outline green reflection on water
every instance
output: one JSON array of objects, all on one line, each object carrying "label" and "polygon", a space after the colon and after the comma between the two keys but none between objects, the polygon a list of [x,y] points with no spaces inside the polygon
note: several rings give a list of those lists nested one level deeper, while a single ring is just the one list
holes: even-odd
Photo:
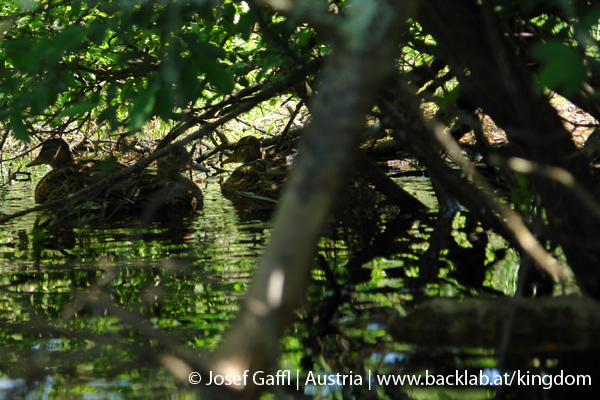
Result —
[{"label": "green reflection on water", "polygon": [[[29,389],[37,396],[52,399],[84,398],[92,394],[94,399],[126,398],[131,399],[173,398],[178,399],[198,398],[194,391],[176,381],[169,372],[157,365],[146,353],[158,352],[157,344],[85,297],[95,290],[167,335],[173,335],[188,347],[200,351],[217,347],[234,317],[269,238],[271,226],[268,220],[237,213],[228,201],[222,198],[217,182],[210,181],[202,187],[205,207],[192,219],[173,225],[157,223],[143,230],[136,229],[131,221],[117,221],[100,225],[77,223],[65,230],[45,230],[43,238],[33,228],[41,214],[31,214],[6,224],[0,233],[0,345],[1,378],[10,378],[7,385],[23,391],[24,377],[36,377]],[[296,315],[295,322],[282,342],[281,368],[289,370],[338,372],[351,368],[362,370],[373,354],[395,351],[412,352],[412,347],[393,345],[385,329],[386,321],[396,313],[403,315],[416,299],[441,294],[461,296],[469,291],[444,275],[455,266],[451,265],[440,273],[440,279],[424,287],[416,284],[421,274],[417,261],[428,248],[434,212],[412,220],[399,218],[399,210],[391,207],[371,216],[378,223],[365,226],[367,237],[338,227],[331,227],[318,245],[327,265],[313,270],[308,302]],[[33,205],[33,184],[18,183],[3,191],[2,213],[10,213]],[[405,234],[396,236],[377,254],[362,254],[370,245],[389,234],[381,221],[405,227]],[[437,205],[427,182],[420,178],[413,178],[403,186],[433,208]],[[499,273],[514,274],[514,266],[498,268]],[[362,258],[366,260],[349,266],[349,261]],[[460,246],[463,235],[456,234]],[[361,391],[351,394],[360,399]],[[337,391],[332,398],[341,398]]]},{"label": "green reflection on water", "polygon": [[[35,377],[30,393],[52,399],[79,398],[93,392],[93,398],[195,398],[195,393],[177,383],[170,373],[151,362],[144,363],[143,353],[156,346],[133,328],[94,304],[84,301],[91,290],[96,289],[129,312],[135,313],[164,333],[175,336],[190,348],[207,349],[216,347],[239,308],[239,303],[270,234],[270,223],[259,220],[240,220],[234,209],[222,198],[218,184],[212,182],[203,187],[206,207],[193,219],[180,222],[175,226],[159,222],[143,230],[136,229],[133,221],[118,221],[96,225],[70,221],[61,220],[43,231],[40,240],[34,226],[41,214],[30,214],[6,224],[0,233],[0,251],[3,256],[0,266],[0,336],[2,375],[6,387],[25,391],[23,377]],[[8,214],[33,205],[31,183],[17,183],[3,190],[2,213]],[[36,249],[36,240],[44,244],[41,249]]]}]

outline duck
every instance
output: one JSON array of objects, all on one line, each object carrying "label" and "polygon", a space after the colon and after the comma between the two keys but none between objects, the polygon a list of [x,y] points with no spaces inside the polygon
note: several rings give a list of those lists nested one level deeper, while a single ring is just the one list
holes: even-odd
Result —
[{"label": "duck", "polygon": [[80,159],[75,160],[67,142],[59,137],[43,141],[40,152],[37,157],[25,166],[30,167],[46,164],[53,168],[37,183],[34,194],[34,199],[37,204],[53,201],[70,195],[104,178],[107,174],[127,168],[112,158],[104,160]]},{"label": "duck", "polygon": [[254,211],[265,211],[274,209],[283,187],[290,174],[290,168],[284,161],[276,159],[268,159],[264,158],[260,140],[252,136],[247,136],[240,139],[234,147],[233,155],[225,160],[223,164],[234,162],[241,163],[221,185],[222,194],[233,203],[236,208]]},{"label": "duck", "polygon": [[208,169],[194,162],[191,156],[183,146],[175,146],[169,154],[157,160],[157,169],[156,174],[150,173],[137,174],[112,186],[107,196],[108,210],[112,214],[124,211],[141,213],[151,219],[158,219],[161,214],[168,217],[178,214],[193,212],[203,208],[203,195],[201,189],[190,179],[183,176],[180,170],[197,170],[209,173]]}]

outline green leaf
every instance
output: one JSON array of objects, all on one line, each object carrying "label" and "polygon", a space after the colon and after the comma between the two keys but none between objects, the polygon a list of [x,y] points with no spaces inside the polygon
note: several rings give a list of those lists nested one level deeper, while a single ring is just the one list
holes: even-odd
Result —
[{"label": "green leaf", "polygon": [[600,7],[596,7],[586,12],[581,22],[582,27],[584,30],[588,30],[599,23],[600,17]]},{"label": "green leaf", "polygon": [[146,122],[152,114],[156,100],[156,93],[158,89],[158,84],[153,84],[141,92],[134,98],[129,117],[129,128],[135,131],[140,129]]},{"label": "green leaf", "polygon": [[[35,45],[33,41],[28,38],[18,38],[11,41],[4,41],[3,44],[5,48],[7,61],[17,68],[19,68],[31,73],[35,71],[39,68],[39,55],[36,51],[35,58],[32,50]],[[39,42],[47,43],[47,39],[40,39]]]},{"label": "green leaf", "polygon": [[106,32],[108,28],[105,21],[95,21],[88,25],[87,34],[86,34],[89,41],[96,45],[101,45],[104,40],[105,40],[106,36]]},{"label": "green leaf", "polygon": [[199,77],[203,71],[201,71],[198,63],[191,62],[183,68],[179,67],[183,72],[180,78],[180,82],[178,84],[178,93],[180,95],[175,98],[177,107],[183,107],[188,102],[198,98],[200,94],[200,84]]},{"label": "green leaf", "polygon": [[82,47],[85,40],[85,33],[83,27],[77,26],[67,26],[60,31],[42,51],[45,53],[48,64],[51,65],[58,64],[61,59],[67,54],[74,53]]},{"label": "green leaf", "polygon": [[209,42],[200,39],[199,35],[194,33],[188,33],[183,35],[182,34],[182,39],[186,42],[188,47],[194,56],[200,58],[204,58],[213,59],[222,58],[226,56],[226,52],[221,48]]},{"label": "green leaf", "polygon": [[243,40],[247,41],[250,37],[254,30],[254,26],[256,22],[256,16],[252,13],[246,13],[241,15],[237,24],[236,23],[236,28],[237,32],[241,34]]},{"label": "green leaf", "polygon": [[82,9],[82,5],[80,1],[72,1],[70,5],[71,9],[71,13],[74,18],[77,18],[80,14]]},{"label": "green leaf", "polygon": [[461,94],[461,90],[459,86],[457,86],[450,90],[444,92],[443,96],[434,98],[435,103],[442,109],[446,109],[450,106],[454,104],[460,95]]},{"label": "green leaf", "polygon": [[26,127],[23,123],[22,118],[22,114],[20,106],[16,105],[12,108],[10,123],[12,129],[16,138],[25,142],[29,142],[30,138]]},{"label": "green leaf", "polygon": [[223,93],[228,93],[232,91],[234,87],[234,79],[233,72],[228,69],[226,65],[216,62],[208,60],[200,60],[198,62],[201,70],[205,73],[208,80],[217,90]]},{"label": "green leaf", "polygon": [[117,158],[111,155],[103,160],[102,169],[103,172],[111,172],[117,167],[118,163],[118,162]]},{"label": "green leaf", "polygon": [[75,79],[72,74],[67,71],[59,71],[59,77],[53,81],[53,90],[57,93],[61,93],[66,91],[70,88],[75,88],[78,86],[78,82]]},{"label": "green leaf", "polygon": [[98,118],[100,124],[101,122],[107,121],[109,122],[111,129],[116,129],[117,125],[118,127],[118,122],[116,117],[116,113],[119,106],[113,105],[108,107],[103,111],[101,112]]},{"label": "green leaf", "polygon": [[250,82],[249,81],[245,76],[241,76],[238,80],[238,84],[246,88],[250,86]]},{"label": "green leaf", "polygon": [[169,89],[168,85],[162,84],[157,92],[156,101],[154,108],[154,114],[159,116],[162,119],[166,121],[172,117],[172,112],[175,105],[174,95],[173,91]]},{"label": "green leaf", "polygon": [[82,102],[80,103],[72,104],[62,112],[59,115],[59,117],[67,117],[80,115],[86,113],[90,111],[96,107],[98,103],[96,102]]},{"label": "green leaf", "polygon": [[585,80],[587,70],[584,64],[583,56],[573,47],[567,46],[558,41],[549,41],[549,42],[535,46],[533,50],[533,56],[542,62],[542,66],[539,73],[539,80],[540,84],[554,90],[562,92],[566,95],[571,95],[578,91]]},{"label": "green leaf", "polygon": [[308,44],[311,38],[314,33],[311,29],[303,28],[298,35],[298,41],[300,45],[305,46]]}]

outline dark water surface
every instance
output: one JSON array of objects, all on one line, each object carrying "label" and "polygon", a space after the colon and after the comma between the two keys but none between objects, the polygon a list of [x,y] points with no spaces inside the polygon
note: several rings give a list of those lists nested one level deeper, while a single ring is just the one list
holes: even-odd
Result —
[{"label": "dark water surface", "polygon": [[[136,323],[147,323],[199,351],[215,349],[234,318],[272,230],[268,219],[239,214],[221,194],[216,180],[201,185],[205,197],[204,209],[193,218],[173,225],[157,223],[144,230],[133,229],[133,221],[119,221],[104,225],[58,220],[45,229],[33,228],[48,219],[32,213],[2,226],[0,238],[0,398],[83,399],[190,399],[202,397],[143,354],[157,350],[158,344],[139,332]],[[433,228],[433,213],[403,218],[397,209],[384,207],[356,217],[374,220],[370,224],[347,228],[332,226],[319,245],[326,266],[313,272],[308,303],[298,314],[293,328],[283,341],[282,369],[326,375],[354,371],[360,375],[370,368],[381,370],[406,363],[412,371],[449,362],[447,354],[422,359],[413,347],[392,343],[385,329],[390,312],[405,313],[417,299],[438,296],[460,296],[469,290],[449,278],[426,286],[411,284],[416,272],[411,262],[427,248],[427,239]],[[18,182],[0,189],[0,213],[7,214],[32,206],[33,183]],[[514,260],[508,259],[487,275],[488,287],[510,294],[514,289]],[[307,398],[363,397],[365,388],[335,385],[308,387],[302,389]],[[412,177],[405,186],[429,205],[436,207],[427,180]],[[378,250],[370,244],[383,240],[392,228],[381,225],[390,221],[403,226],[404,238],[395,238]],[[482,350],[472,356],[480,365],[493,364],[489,354]],[[126,324],[111,309],[112,306],[133,317]],[[381,387],[368,396],[385,399],[388,388]],[[488,389],[477,387],[477,398],[485,398]],[[489,247],[502,247],[502,241],[492,237]],[[338,279],[339,286],[326,277],[328,272]]]}]

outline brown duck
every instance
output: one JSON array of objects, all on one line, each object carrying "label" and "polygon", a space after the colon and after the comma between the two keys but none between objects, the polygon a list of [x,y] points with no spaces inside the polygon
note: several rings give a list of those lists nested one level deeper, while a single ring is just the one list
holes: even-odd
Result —
[{"label": "brown duck", "polygon": [[262,159],[263,154],[260,140],[251,136],[246,136],[238,141],[235,146],[233,155],[223,162],[240,162],[244,164],[234,170],[229,177],[221,186],[222,194],[227,198],[238,208],[252,210],[269,210],[275,207],[283,185],[290,175],[290,169],[286,163],[280,160],[270,159]]},{"label": "brown duck", "polygon": [[137,211],[156,217],[159,212],[167,215],[185,213],[201,209],[203,205],[203,197],[200,188],[191,180],[183,176],[179,171],[187,169],[194,169],[202,171],[209,170],[192,161],[190,154],[182,147],[175,147],[168,155],[157,160],[157,174],[145,173],[134,175],[129,178],[114,185],[109,190],[109,208],[111,212],[126,211]]},{"label": "brown duck", "polygon": [[55,138],[45,141],[38,156],[25,166],[30,167],[38,165],[47,164],[53,168],[36,185],[34,197],[36,203],[43,203],[55,200],[72,194],[100,180],[108,174],[126,168],[114,159],[101,160],[85,159],[75,160],[68,144],[62,139]]}]

